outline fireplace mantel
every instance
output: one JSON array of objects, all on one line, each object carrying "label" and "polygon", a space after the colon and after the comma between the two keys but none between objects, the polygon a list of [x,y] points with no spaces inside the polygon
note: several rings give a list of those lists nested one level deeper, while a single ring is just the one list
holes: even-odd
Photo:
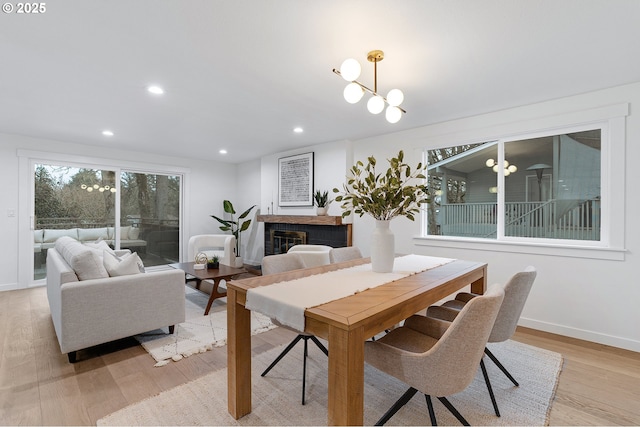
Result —
[{"label": "fireplace mantel", "polygon": [[323,245],[334,247],[352,246],[352,223],[343,224],[341,216],[292,215],[258,215],[256,220],[264,223],[264,255],[271,255],[279,253],[283,253],[284,249],[274,242],[275,235],[279,232],[300,232],[305,233],[306,239],[306,244]]},{"label": "fireplace mantel", "polygon": [[288,224],[313,225],[321,225],[338,226],[343,225],[341,216],[327,216],[305,215],[257,215],[257,222]]}]

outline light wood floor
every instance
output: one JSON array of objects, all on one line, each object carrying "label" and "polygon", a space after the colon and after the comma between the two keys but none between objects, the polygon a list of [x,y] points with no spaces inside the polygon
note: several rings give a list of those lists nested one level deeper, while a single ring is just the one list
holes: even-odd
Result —
[{"label": "light wood floor", "polygon": [[[78,363],[69,364],[66,356],[60,353],[50,317],[45,288],[35,288],[26,290],[0,292],[0,425],[95,425],[97,420],[121,408],[226,366],[226,346],[159,368],[154,368],[152,358],[131,338],[78,352]],[[550,425],[640,425],[640,354],[614,348],[527,329],[519,329],[513,339],[561,353],[564,357],[564,364],[551,414]],[[279,328],[253,337],[252,343],[254,355],[290,341],[293,334]]]}]

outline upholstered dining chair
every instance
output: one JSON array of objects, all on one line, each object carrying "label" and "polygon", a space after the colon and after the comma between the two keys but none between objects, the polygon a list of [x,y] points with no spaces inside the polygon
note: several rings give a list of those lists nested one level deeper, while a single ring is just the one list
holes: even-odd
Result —
[{"label": "upholstered dining chair", "polygon": [[[488,340],[489,343],[503,342],[511,338],[515,332],[517,324],[537,274],[536,268],[529,266],[511,277],[504,287],[505,296]],[[446,302],[440,306],[430,306],[426,313],[428,317],[449,321],[453,321],[463,308],[479,295],[464,292],[456,294],[455,299]],[[500,414],[486,369],[483,361],[481,361],[481,367],[485,381],[496,415],[500,417]],[[484,352],[512,382],[516,386],[520,385],[489,349],[485,347]]]},{"label": "upholstered dining chair", "polygon": [[288,253],[296,252],[301,255],[305,263],[306,267],[314,267],[329,264],[330,260],[329,253],[332,248],[326,245],[302,244],[291,246],[287,252]]},{"label": "upholstered dining chair", "polygon": [[[264,377],[300,340],[304,340],[303,372],[302,387],[302,405],[305,405],[306,366],[308,351],[308,339],[316,344],[324,354],[328,356],[328,350],[316,337],[303,331],[299,331],[282,324],[275,319],[270,320],[277,325],[295,332],[298,334],[266,369],[261,375]],[[292,252],[283,254],[265,256],[262,261],[262,274],[267,275],[279,273],[307,267],[303,257],[298,253]]]},{"label": "upholstered dining chair", "polygon": [[445,397],[465,390],[475,377],[487,341],[504,296],[504,291],[500,285],[494,285],[483,295],[470,301],[460,312],[452,323],[419,315],[415,315],[405,320],[404,325],[393,330],[375,342],[365,342],[365,361],[376,368],[408,384],[410,387],[380,419],[375,425],[383,425],[419,391],[425,395],[429,414],[432,425],[437,425],[431,397],[436,396],[452,414],[464,425],[469,425],[466,420]]},{"label": "upholstered dining chair", "polygon": [[329,263],[335,263],[342,262],[354,259],[362,258],[361,252],[359,248],[354,246],[348,246],[350,247],[332,248],[329,252]]}]

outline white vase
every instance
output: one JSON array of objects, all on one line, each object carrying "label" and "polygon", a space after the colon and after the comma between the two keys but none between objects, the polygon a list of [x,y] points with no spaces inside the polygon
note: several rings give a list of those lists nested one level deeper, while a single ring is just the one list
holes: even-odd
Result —
[{"label": "white vase", "polygon": [[371,257],[372,271],[383,273],[392,272],[393,268],[395,253],[395,243],[394,236],[389,227],[390,221],[388,220],[376,220],[376,227],[372,235],[371,250]]},{"label": "white vase", "polygon": [[243,262],[243,258],[240,256],[236,256],[235,259],[235,268],[241,268],[244,266]]},{"label": "white vase", "polygon": [[317,215],[320,216],[326,216],[328,208],[326,207],[317,207]]}]

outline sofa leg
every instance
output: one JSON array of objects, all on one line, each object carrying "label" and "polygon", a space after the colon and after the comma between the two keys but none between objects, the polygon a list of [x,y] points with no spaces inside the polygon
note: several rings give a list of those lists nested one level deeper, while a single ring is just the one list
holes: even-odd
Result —
[{"label": "sofa leg", "polygon": [[72,351],[67,354],[68,356],[69,363],[75,363],[76,361],[76,351]]},{"label": "sofa leg", "polygon": [[169,334],[173,334],[175,330],[175,325],[171,325],[167,328],[169,329]]}]

